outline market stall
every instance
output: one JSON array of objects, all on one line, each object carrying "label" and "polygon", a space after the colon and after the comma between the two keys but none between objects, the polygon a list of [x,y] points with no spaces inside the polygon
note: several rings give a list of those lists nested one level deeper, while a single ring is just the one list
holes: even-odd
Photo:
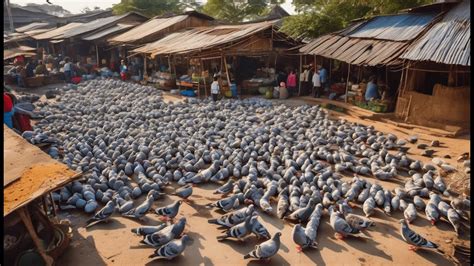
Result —
[{"label": "market stall", "polygon": [[6,265],[37,265],[42,264],[53,265],[56,258],[61,255],[69,243],[71,236],[71,231],[67,223],[59,222],[56,216],[56,207],[52,198],[51,192],[82,176],[82,174],[71,170],[65,165],[54,160],[37,147],[31,144],[4,125],[4,208],[4,251],[10,259]]}]

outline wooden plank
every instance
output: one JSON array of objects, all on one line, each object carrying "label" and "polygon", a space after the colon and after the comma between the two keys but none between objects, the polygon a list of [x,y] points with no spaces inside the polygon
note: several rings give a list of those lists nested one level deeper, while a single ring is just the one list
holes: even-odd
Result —
[{"label": "wooden plank", "polygon": [[226,70],[226,74],[228,83],[229,90],[231,85],[230,77],[227,65],[226,57],[227,56],[223,55],[225,70]]}]

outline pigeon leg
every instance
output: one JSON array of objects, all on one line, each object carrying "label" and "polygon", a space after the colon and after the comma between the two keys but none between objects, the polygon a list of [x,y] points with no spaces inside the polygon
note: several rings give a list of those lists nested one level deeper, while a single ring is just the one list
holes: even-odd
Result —
[{"label": "pigeon leg", "polygon": [[170,218],[166,216],[162,216],[161,218],[160,216],[160,221],[165,222],[171,221],[170,220]]},{"label": "pigeon leg", "polygon": [[302,251],[302,250],[301,246],[297,245],[296,247],[297,253],[301,253]]}]

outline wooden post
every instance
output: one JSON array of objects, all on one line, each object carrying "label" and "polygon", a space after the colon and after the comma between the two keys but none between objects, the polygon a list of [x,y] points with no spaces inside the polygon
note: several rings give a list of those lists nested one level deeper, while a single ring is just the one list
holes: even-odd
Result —
[{"label": "wooden post", "polygon": [[297,77],[299,81],[298,92],[298,96],[300,96],[301,90],[301,80],[300,76],[302,72],[302,56],[300,53],[300,59],[299,74],[298,72],[299,76],[297,74]]},{"label": "wooden post", "polygon": [[145,76],[149,75],[147,73],[147,55],[146,53],[142,54],[144,55],[144,76]]},{"label": "wooden post", "polygon": [[226,70],[226,74],[228,83],[228,87],[230,91],[230,89],[231,84],[230,77],[227,65],[226,57],[227,56],[223,55],[225,70]]},{"label": "wooden post", "polygon": [[351,64],[348,64],[348,72],[346,86],[345,101],[346,104],[348,101],[348,92],[349,84],[350,70]]},{"label": "wooden post", "polygon": [[97,61],[96,62],[98,63],[96,64],[99,69],[100,65],[100,61],[99,56],[98,45],[96,44],[95,46],[96,50],[96,55]]},{"label": "wooden post", "polygon": [[330,63],[329,71],[328,75],[329,73],[328,78],[328,82],[327,80],[328,84],[330,79],[331,79],[332,65],[332,59],[329,59]]},{"label": "wooden post", "polygon": [[36,246],[40,254],[43,258],[48,266],[52,266],[54,262],[53,258],[47,254],[40,239],[36,233],[29,214],[28,210],[26,208],[28,207],[22,207],[17,211],[19,214],[23,222]]},{"label": "wooden post", "polygon": [[172,55],[168,55],[168,59],[169,73],[171,74],[172,73],[171,70],[171,63],[170,56]]}]

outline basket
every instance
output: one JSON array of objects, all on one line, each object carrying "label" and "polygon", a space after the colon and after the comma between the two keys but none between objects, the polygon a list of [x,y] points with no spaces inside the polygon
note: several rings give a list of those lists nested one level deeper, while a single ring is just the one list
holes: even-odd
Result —
[{"label": "basket", "polygon": [[28,87],[39,87],[43,85],[44,83],[45,77],[43,76],[36,76],[38,77],[34,77],[26,78],[25,81],[25,85]]}]

